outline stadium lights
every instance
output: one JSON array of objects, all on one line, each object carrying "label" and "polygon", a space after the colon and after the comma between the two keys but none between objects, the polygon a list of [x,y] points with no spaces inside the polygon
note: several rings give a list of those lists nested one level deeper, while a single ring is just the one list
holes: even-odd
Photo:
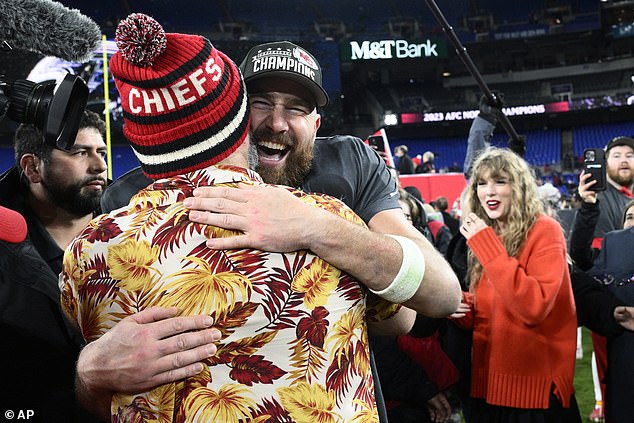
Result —
[{"label": "stadium lights", "polygon": [[396,114],[392,113],[386,113],[384,116],[384,124],[389,126],[393,126],[398,124],[398,118]]}]

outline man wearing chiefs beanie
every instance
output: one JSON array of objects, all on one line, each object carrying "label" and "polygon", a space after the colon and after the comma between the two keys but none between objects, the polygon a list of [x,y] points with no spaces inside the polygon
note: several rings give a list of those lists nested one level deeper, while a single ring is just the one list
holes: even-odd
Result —
[{"label": "man wearing chiefs beanie", "polygon": [[124,115],[124,134],[131,144],[145,174],[152,179],[168,177],[213,165],[230,155],[247,137],[249,117],[245,87],[236,64],[202,36],[182,34],[166,34],[159,23],[147,15],[133,13],[117,27],[116,42],[119,49],[111,58],[111,71],[120,94]]},{"label": "man wearing chiefs beanie", "polygon": [[[171,421],[194,422],[262,421],[274,416],[289,421],[335,420],[349,422],[363,419],[378,420],[369,357],[367,322],[375,324],[378,330],[393,325],[397,314],[410,328],[415,313],[375,297],[372,308],[366,306],[367,290],[355,279],[306,250],[276,253],[252,249],[212,250],[206,246],[207,238],[226,238],[237,232],[190,221],[184,202],[200,186],[222,186],[234,192],[239,183],[252,186],[264,184],[258,174],[246,168],[254,148],[248,138],[248,116],[244,86],[238,67],[202,37],[182,34],[165,34],[158,23],[146,15],[133,14],[119,24],[116,38],[120,51],[113,56],[112,70],[123,101],[126,137],[130,140],[145,172],[156,181],[133,197],[128,205],[96,218],[67,248],[60,280],[63,310],[80,328],[89,345],[126,317],[152,306],[175,307],[184,315],[206,315],[222,333],[216,350],[210,350],[195,376],[139,393],[93,392],[98,398],[83,402],[103,418],[114,421]],[[276,187],[277,194],[310,204],[314,213],[330,213],[362,227],[364,222],[339,200],[320,194],[306,194],[289,187]],[[180,342],[187,344],[187,333]]]}]

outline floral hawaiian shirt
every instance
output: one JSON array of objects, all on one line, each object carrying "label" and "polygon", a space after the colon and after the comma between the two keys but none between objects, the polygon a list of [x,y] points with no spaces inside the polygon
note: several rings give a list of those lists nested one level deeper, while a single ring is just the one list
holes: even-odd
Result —
[{"label": "floral hawaiian shirt", "polygon": [[[380,320],[394,314],[399,306],[378,301],[366,309],[367,290],[356,280],[307,251],[273,253],[250,249],[212,250],[205,246],[206,238],[232,236],[237,232],[191,222],[182,201],[198,186],[234,186],[238,183],[261,184],[261,179],[254,172],[231,166],[213,166],[205,169],[158,181],[134,196],[128,206],[94,219],[66,250],[60,282],[64,310],[78,325],[87,341],[98,339],[124,317],[151,306],[178,307],[183,315],[209,314],[223,334],[216,355],[206,360],[207,368],[198,375],[139,394],[115,394],[111,403],[112,421],[209,422],[378,422],[369,358],[366,319]],[[364,223],[340,201],[322,194],[306,194],[288,187],[302,201],[327,210],[359,225]]]}]

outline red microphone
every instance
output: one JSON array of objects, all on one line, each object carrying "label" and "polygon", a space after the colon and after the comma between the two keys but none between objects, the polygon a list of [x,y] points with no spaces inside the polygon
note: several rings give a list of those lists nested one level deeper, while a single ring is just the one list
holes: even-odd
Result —
[{"label": "red microphone", "polygon": [[27,227],[26,222],[20,214],[10,209],[0,206],[0,241],[3,241],[11,243],[18,243],[23,241],[26,239],[27,231]]}]

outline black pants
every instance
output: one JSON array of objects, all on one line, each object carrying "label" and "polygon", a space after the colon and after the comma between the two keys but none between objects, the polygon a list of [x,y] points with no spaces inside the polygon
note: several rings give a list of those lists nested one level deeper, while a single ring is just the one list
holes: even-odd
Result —
[{"label": "black pants", "polygon": [[573,394],[570,401],[570,407],[564,408],[555,395],[551,392],[548,409],[524,409],[498,406],[487,404],[483,399],[473,399],[472,404],[471,423],[578,423],[582,422],[575,396]]}]

